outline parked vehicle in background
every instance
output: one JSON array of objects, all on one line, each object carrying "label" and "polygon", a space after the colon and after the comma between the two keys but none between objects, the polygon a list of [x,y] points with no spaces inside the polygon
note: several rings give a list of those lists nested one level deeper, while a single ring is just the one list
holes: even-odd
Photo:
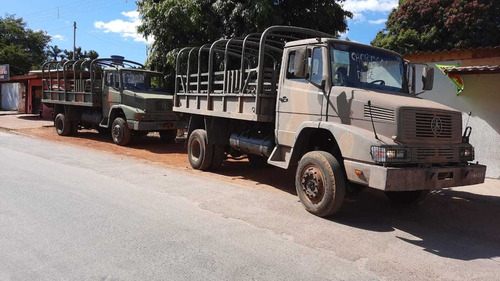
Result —
[{"label": "parked vehicle in background", "polygon": [[173,142],[176,136],[178,123],[178,117],[172,110],[173,95],[166,93],[165,80],[161,73],[145,70],[143,65],[120,57],[83,60],[59,62],[55,61],[47,62],[43,65],[42,72],[43,93],[42,102],[53,110],[54,125],[58,135],[67,136],[73,134],[80,128],[93,128],[102,133],[110,133],[115,144],[122,145],[127,145],[132,135],[145,135],[149,132],[159,132],[162,139],[167,142]]},{"label": "parked vehicle in background", "polygon": [[[443,105],[416,97],[415,87],[416,83],[415,66],[404,60],[400,54],[379,48],[337,39],[331,35],[313,30],[295,27],[273,26],[259,34],[251,34],[243,38],[220,39],[212,44],[182,49],[177,58],[174,103],[174,111],[189,117],[187,154],[191,165],[194,169],[207,170],[219,168],[226,157],[247,154],[251,164],[258,166],[269,164],[285,169],[296,168],[295,185],[300,201],[309,212],[319,216],[333,215],[341,208],[346,192],[361,185],[385,191],[389,198],[400,203],[409,203],[422,196],[427,190],[480,183],[484,182],[486,166],[470,163],[474,158],[474,150],[467,140],[471,130],[468,126],[462,136],[462,113]],[[425,66],[423,89],[432,89],[433,69]]]}]

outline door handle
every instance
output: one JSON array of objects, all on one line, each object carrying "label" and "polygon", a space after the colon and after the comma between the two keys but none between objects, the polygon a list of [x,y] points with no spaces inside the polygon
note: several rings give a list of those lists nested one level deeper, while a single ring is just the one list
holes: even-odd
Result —
[{"label": "door handle", "polygon": [[288,102],[288,98],[285,96],[282,97],[278,99],[282,102]]}]

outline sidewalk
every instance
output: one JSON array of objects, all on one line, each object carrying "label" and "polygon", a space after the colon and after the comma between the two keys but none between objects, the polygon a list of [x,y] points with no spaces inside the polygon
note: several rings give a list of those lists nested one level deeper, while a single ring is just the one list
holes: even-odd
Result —
[{"label": "sidewalk", "polygon": [[7,115],[18,115],[21,114],[17,111],[12,111],[0,110],[0,116]]},{"label": "sidewalk", "polygon": [[0,128],[12,130],[23,129],[28,129],[53,126],[53,120],[41,119],[38,114],[20,114],[14,111],[0,111]]}]

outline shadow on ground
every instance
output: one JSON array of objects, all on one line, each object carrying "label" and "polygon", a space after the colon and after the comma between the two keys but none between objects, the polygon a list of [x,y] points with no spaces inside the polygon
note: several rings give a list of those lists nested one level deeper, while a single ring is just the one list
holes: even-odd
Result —
[{"label": "shadow on ground", "polygon": [[392,205],[381,191],[370,189],[365,189],[354,197],[354,200],[346,202],[338,217],[331,219],[332,222],[338,223],[366,230],[378,232],[389,232],[399,230],[417,237],[416,240],[397,237],[401,240],[419,247],[428,252],[444,257],[462,260],[485,259],[500,257],[500,220],[498,216],[500,212],[500,197],[486,196],[448,190],[437,191],[430,194],[422,201],[412,205],[403,207]]}]

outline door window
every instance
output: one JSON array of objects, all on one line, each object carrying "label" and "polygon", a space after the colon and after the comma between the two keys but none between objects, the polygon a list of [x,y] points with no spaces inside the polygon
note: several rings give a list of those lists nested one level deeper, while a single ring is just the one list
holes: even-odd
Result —
[{"label": "door window", "polygon": [[312,59],[308,61],[310,61],[310,81],[316,84],[320,85],[322,81],[323,77],[323,65],[321,48],[314,48],[313,51],[312,55]]}]

